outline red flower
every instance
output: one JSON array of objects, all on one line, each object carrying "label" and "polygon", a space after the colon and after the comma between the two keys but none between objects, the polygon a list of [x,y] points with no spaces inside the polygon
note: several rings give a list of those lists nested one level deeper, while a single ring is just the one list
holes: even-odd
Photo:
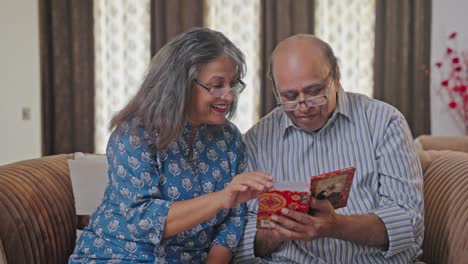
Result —
[{"label": "red flower", "polygon": [[445,94],[442,99],[444,103],[453,114],[458,116],[457,120],[461,120],[464,130],[468,133],[468,49],[458,49],[457,40],[458,32],[451,32],[446,40],[448,45],[446,47],[442,59],[434,61],[434,68],[441,75],[437,79],[439,83],[436,95],[441,96]]},{"label": "red flower", "polygon": [[459,91],[462,95],[463,94],[467,91],[468,88],[467,85],[462,84],[462,85],[459,86]]},{"label": "red flower", "polygon": [[452,39],[456,38],[457,34],[457,32],[454,32],[449,35],[449,39]]}]

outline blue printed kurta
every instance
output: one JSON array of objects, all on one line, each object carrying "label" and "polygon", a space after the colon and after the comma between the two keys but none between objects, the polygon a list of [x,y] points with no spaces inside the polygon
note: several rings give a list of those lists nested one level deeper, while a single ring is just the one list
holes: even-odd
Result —
[{"label": "blue printed kurta", "polygon": [[239,205],[229,210],[222,210],[207,221],[168,239],[162,239],[167,215],[173,202],[191,199],[201,195],[222,190],[231,181],[233,177],[244,169],[244,155],[241,135],[235,126],[230,123],[216,133],[209,130],[207,126],[201,126],[190,147],[189,138],[192,128],[188,122],[184,127],[181,137],[175,142],[171,143],[166,151],[154,151],[149,145],[150,134],[140,128],[136,128],[131,123],[122,125],[112,133],[107,146],[107,156],[109,164],[109,184],[106,189],[103,201],[91,218],[90,223],[79,239],[73,254],[70,258],[70,263],[126,263],[139,261],[145,263],[203,263],[212,245],[221,245],[235,252],[241,236],[245,222],[245,205]]}]

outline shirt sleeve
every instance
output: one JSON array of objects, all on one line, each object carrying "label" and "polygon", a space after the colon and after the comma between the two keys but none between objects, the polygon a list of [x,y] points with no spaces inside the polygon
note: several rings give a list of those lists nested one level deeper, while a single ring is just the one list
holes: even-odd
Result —
[{"label": "shirt sleeve", "polygon": [[388,234],[389,242],[388,249],[382,252],[385,257],[390,257],[404,251],[416,253],[421,248],[424,230],[423,177],[419,160],[416,153],[409,127],[401,114],[392,116],[383,136],[376,149],[377,159],[379,170],[379,198],[380,196],[379,208],[373,212],[376,215],[382,220],[385,225]]},{"label": "shirt sleeve", "polygon": [[124,229],[125,236],[138,241],[151,244],[158,245],[162,239],[167,215],[172,202],[163,199],[160,191],[161,185],[156,152],[149,145],[149,135],[142,129],[136,129],[126,126],[126,128],[118,128],[114,131],[109,140],[107,152],[109,164],[110,186],[110,192],[107,203],[111,205],[113,212],[110,216],[109,222],[119,226],[119,228],[111,228],[117,232]]},{"label": "shirt sleeve", "polygon": [[213,241],[212,245],[219,245],[225,247],[229,249],[233,252],[236,252],[238,245],[242,235],[245,222],[245,204],[239,204],[230,210],[228,217],[223,224],[217,227],[217,232],[216,236]]},{"label": "shirt sleeve", "polygon": [[[257,230],[256,225],[257,212],[258,204],[258,199],[252,199],[247,202],[246,207],[247,213],[243,235],[242,235],[236,254],[234,255],[234,259],[236,263],[250,263],[255,262],[254,244]],[[246,134],[244,138],[245,145],[246,165],[246,171],[257,171],[258,169],[256,155],[256,150],[253,133],[252,132]]]},{"label": "shirt sleeve", "polygon": [[[229,210],[226,220],[221,225],[216,228],[216,235],[212,244],[223,246],[236,253],[236,251],[244,229],[246,214],[245,204],[239,204]],[[230,141],[228,149],[228,154],[231,165],[234,168],[232,176],[234,177],[239,174],[245,172],[245,166],[244,145],[240,133],[237,129],[234,129],[234,138]],[[230,181],[226,183],[229,184]]]}]

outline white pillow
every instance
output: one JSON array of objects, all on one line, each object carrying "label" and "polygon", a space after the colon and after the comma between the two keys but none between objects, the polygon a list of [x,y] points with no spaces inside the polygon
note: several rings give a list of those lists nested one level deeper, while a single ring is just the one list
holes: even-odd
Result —
[{"label": "white pillow", "polygon": [[0,264],[4,264],[8,263],[6,261],[6,257],[4,253],[3,245],[1,239],[0,240]]},{"label": "white pillow", "polygon": [[73,161],[72,159],[68,160],[73,191],[75,201],[76,215],[89,215],[93,213],[102,200],[105,189],[108,182],[108,177],[107,173],[108,167],[106,155],[75,153]]}]

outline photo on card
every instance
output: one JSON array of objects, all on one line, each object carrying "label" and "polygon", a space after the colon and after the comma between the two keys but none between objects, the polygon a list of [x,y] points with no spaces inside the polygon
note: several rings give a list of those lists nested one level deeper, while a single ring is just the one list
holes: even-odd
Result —
[{"label": "photo on card", "polygon": [[355,166],[343,169],[325,173],[316,176],[312,176],[310,186],[311,196],[319,200],[324,199],[328,199],[331,203],[335,209],[341,208],[346,206],[349,194],[354,176],[355,172]]}]

